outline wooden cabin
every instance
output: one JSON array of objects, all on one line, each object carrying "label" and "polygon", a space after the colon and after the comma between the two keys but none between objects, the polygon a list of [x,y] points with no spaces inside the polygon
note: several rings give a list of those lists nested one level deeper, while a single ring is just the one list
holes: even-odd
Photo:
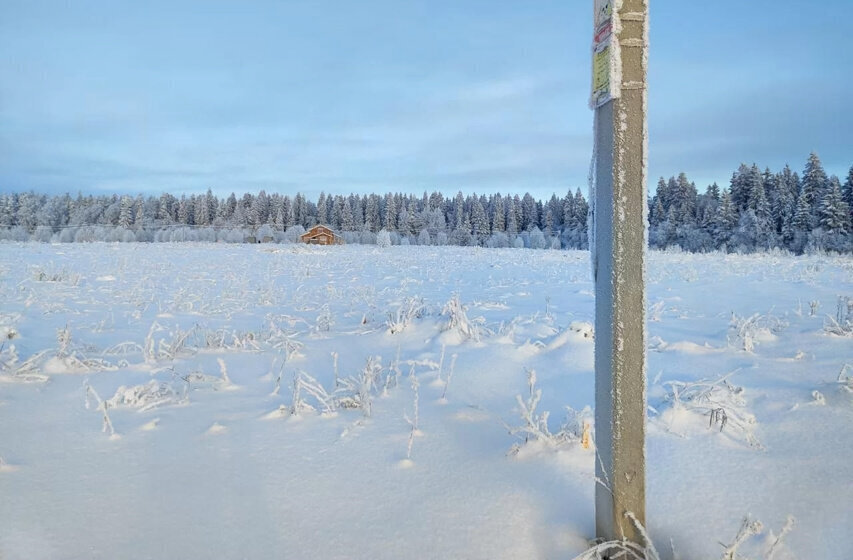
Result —
[{"label": "wooden cabin", "polygon": [[316,225],[300,236],[300,240],[304,243],[311,244],[326,245],[343,244],[343,239],[341,236],[337,235],[329,228],[323,225]]}]

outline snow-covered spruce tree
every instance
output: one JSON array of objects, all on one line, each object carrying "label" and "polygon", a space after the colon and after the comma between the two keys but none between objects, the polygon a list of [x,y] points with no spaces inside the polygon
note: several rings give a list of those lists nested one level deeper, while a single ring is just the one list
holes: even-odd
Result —
[{"label": "snow-covered spruce tree", "polygon": [[511,237],[515,236],[518,232],[518,224],[516,220],[516,214],[515,209],[514,202],[512,198],[507,198],[506,234]]},{"label": "snow-covered spruce tree", "polygon": [[478,245],[482,245],[488,237],[489,233],[489,225],[485,210],[480,200],[475,195],[472,205],[471,222],[473,239]]},{"label": "snow-covered spruce tree", "polygon": [[792,242],[792,248],[798,252],[802,251],[805,246],[811,227],[812,220],[811,217],[811,207],[807,196],[804,193],[799,196],[792,224],[794,233],[794,238]]},{"label": "snow-covered spruce tree", "polygon": [[833,233],[844,234],[850,231],[850,210],[842,196],[840,183],[837,177],[833,176],[829,181],[829,186],[826,190],[819,205],[818,212],[819,223],[822,228],[829,233]]},{"label": "snow-covered spruce tree", "polygon": [[732,236],[738,223],[738,215],[734,204],[728,190],[724,190],[722,194],[721,201],[714,220],[713,235],[715,241],[718,248],[729,244]]},{"label": "snow-covered spruce tree", "polygon": [[848,206],[850,213],[851,223],[853,223],[853,166],[851,166],[844,184],[842,188],[842,197],[844,201]]},{"label": "snow-covered spruce tree", "polygon": [[[495,195],[493,202],[492,217],[492,224],[491,228],[492,232],[503,232],[506,228],[506,220],[504,203],[500,194],[499,193]],[[851,174],[853,174],[853,170],[851,170]]]},{"label": "snow-covered spruce tree", "polygon": [[733,172],[730,182],[729,190],[732,202],[739,211],[747,206],[749,188],[747,182],[747,176],[749,173],[749,168],[745,163],[741,163],[737,171]]},{"label": "snow-covered spruce tree", "polygon": [[325,192],[321,191],[317,204],[317,220],[318,224],[328,225],[332,222],[330,222],[329,213],[327,205],[327,200]]},{"label": "snow-covered spruce tree", "polygon": [[349,200],[345,199],[342,206],[341,213],[340,224],[340,228],[344,231],[354,231],[355,227],[352,209]]},{"label": "snow-covered spruce tree", "polygon": [[121,198],[120,213],[118,221],[118,225],[123,228],[128,229],[132,226],[134,213],[133,212],[133,199],[129,196],[126,195]]}]

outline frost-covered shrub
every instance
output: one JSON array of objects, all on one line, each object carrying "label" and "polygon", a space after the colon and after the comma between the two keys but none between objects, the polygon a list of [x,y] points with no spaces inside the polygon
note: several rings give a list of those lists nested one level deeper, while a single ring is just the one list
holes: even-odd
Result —
[{"label": "frost-covered shrub", "polygon": [[570,443],[580,443],[584,436],[585,426],[589,425],[586,420],[592,415],[591,411],[588,406],[579,412],[567,407],[567,419],[555,433],[551,431],[548,424],[550,411],[538,412],[537,410],[542,394],[542,390],[536,387],[537,380],[535,370],[527,369],[528,395],[525,400],[520,394],[516,396],[517,407],[516,411],[522,421],[522,425],[514,426],[505,425],[509,433],[522,441],[512,446],[509,453],[513,455],[518,453],[522,446],[532,441],[536,441],[551,447],[556,447]]},{"label": "frost-covered shrub", "polygon": [[150,327],[143,348],[143,354],[146,362],[152,363],[158,360],[172,360],[181,355],[187,353],[191,353],[195,350],[187,345],[192,335],[196,334],[197,325],[187,330],[183,330],[177,327],[170,331],[166,337],[161,338],[155,342],[155,333],[167,331],[167,329],[155,321]]},{"label": "frost-covered shrub", "polygon": [[701,380],[694,382],[673,381],[663,384],[669,391],[662,401],[669,407],[660,412],[660,419],[669,431],[680,433],[694,429],[706,424],[706,429],[714,429],[718,427],[720,432],[726,431],[733,439],[743,441],[751,447],[761,449],[762,445],[754,433],[756,418],[747,408],[744,388],[730,383],[727,379],[733,374],[727,374],[713,381]]},{"label": "frost-covered shrub", "polygon": [[554,237],[550,237],[550,243],[549,248],[552,250],[559,250],[561,247],[561,245],[559,237],[553,236]]},{"label": "frost-covered shrub", "polygon": [[383,229],[376,235],[376,245],[381,248],[386,248],[391,246],[392,242],[390,234],[387,230]]},{"label": "frost-covered shrub", "polygon": [[230,230],[229,229],[227,241],[230,243],[243,243],[247,236],[247,232],[240,228],[234,228]]},{"label": "frost-covered shrub", "polygon": [[0,240],[24,242],[29,240],[29,235],[26,229],[20,226],[15,226],[9,229],[0,228]]},{"label": "frost-covered shrub", "polygon": [[[213,228],[205,227],[197,230],[197,240],[203,242],[216,242],[216,233]],[[139,241],[138,235],[137,231],[137,241]]]},{"label": "frost-covered shrub", "polygon": [[425,246],[431,245],[431,239],[429,233],[426,229],[422,229],[418,236],[418,245]]},{"label": "frost-covered shrub", "polygon": [[43,351],[32,356],[20,364],[16,347],[10,341],[18,335],[14,329],[6,329],[3,338],[0,342],[0,381],[6,382],[29,383],[41,383],[48,380],[48,376],[41,373],[41,366],[42,358],[48,351]]},{"label": "frost-covered shrub", "polygon": [[38,226],[33,233],[32,238],[33,241],[44,242],[50,242],[53,232],[52,228],[48,226]]},{"label": "frost-covered shrub", "polygon": [[84,226],[86,227],[81,227],[76,230],[74,238],[74,242],[78,243],[85,242],[92,242],[96,241],[94,228],[89,226]]},{"label": "frost-covered shrub", "polygon": [[149,242],[153,241],[154,236],[154,232],[150,230],[146,229],[142,229],[134,232],[136,242]]},{"label": "frost-covered shrub", "polygon": [[[381,374],[383,370],[381,363],[381,357],[368,357],[364,366],[358,375],[342,378],[336,377],[336,383],[334,388],[331,392],[325,389],[321,383],[312,376],[301,370],[294,371],[292,387],[292,399],[289,411],[293,416],[318,411],[323,414],[331,414],[340,409],[360,409],[365,417],[371,416],[373,399],[379,391]],[[389,387],[389,381],[385,382],[385,388]],[[333,355],[337,365],[337,354]]]},{"label": "frost-covered shrub", "polygon": [[544,249],[546,246],[546,240],[544,235],[539,228],[534,226],[529,233],[528,238],[528,246],[532,249]]},{"label": "frost-covered shrub", "polygon": [[285,233],[285,241],[288,243],[298,243],[302,234],[306,233],[304,227],[300,225],[294,225],[287,229]]},{"label": "frost-covered shrub", "polygon": [[[301,370],[297,370],[294,374],[292,389],[292,402],[290,410],[291,414],[298,415],[308,412],[313,412],[319,409],[323,414],[330,414],[334,412],[336,405],[333,395],[327,392],[323,386],[313,377]],[[311,396],[317,404],[317,408],[305,400],[305,395]]]},{"label": "frost-covered shrub", "polygon": [[359,243],[366,245],[372,245],[376,244],[377,240],[376,239],[376,235],[372,232],[368,230],[363,230],[359,235]]},{"label": "frost-covered shrub", "polygon": [[113,396],[106,401],[108,408],[116,408],[123,407],[136,409],[142,412],[163,406],[183,403],[186,399],[169,383],[152,380],[147,383],[129,387],[123,386],[119,387]]},{"label": "frost-covered shrub", "polygon": [[524,242],[523,238],[519,236],[514,239],[512,246],[515,248],[524,248]]},{"label": "frost-covered shrub", "polygon": [[117,228],[117,237],[116,241],[127,243],[131,243],[137,241],[135,233],[133,231],[123,228]]},{"label": "frost-covered shrub", "polygon": [[377,390],[382,372],[381,357],[370,356],[357,376],[350,376],[339,379],[339,383],[334,392],[335,405],[340,408],[353,409],[360,409],[365,417],[371,417],[373,398]]},{"label": "frost-covered shrub", "polygon": [[423,317],[425,306],[423,299],[418,297],[407,297],[396,310],[388,312],[388,317],[387,324],[390,334],[395,334],[403,331],[410,324],[413,319]]},{"label": "frost-covered shrub", "polygon": [[756,313],[749,317],[741,317],[732,312],[728,337],[728,343],[732,346],[739,347],[747,352],[753,352],[756,344],[776,339],[776,334],[788,326],[787,322],[771,314],[763,315]]},{"label": "frost-covered shrub", "polygon": [[487,246],[494,248],[505,248],[509,247],[509,240],[507,236],[504,232],[494,232],[487,242]]},{"label": "frost-covered shrub", "polygon": [[58,242],[63,243],[69,243],[74,242],[75,231],[71,228],[66,228],[58,231]]},{"label": "frost-covered shrub", "polygon": [[447,234],[443,231],[439,231],[436,235],[436,245],[443,246],[448,244],[448,238]]},{"label": "frost-covered shrub", "polygon": [[853,336],[853,297],[845,296],[838,296],[836,311],[835,317],[827,315],[824,326],[825,332],[839,336]]},{"label": "frost-covered shrub", "polygon": [[71,331],[67,324],[65,327],[57,330],[57,348],[53,357],[48,358],[40,367],[44,371],[48,373],[57,373],[111,370],[118,369],[114,365],[100,358],[88,358],[82,348],[72,342]]},{"label": "frost-covered shrub", "polygon": [[273,231],[272,227],[268,224],[263,224],[257,229],[256,236],[258,240],[262,240],[265,237],[273,237]]},{"label": "frost-covered shrub", "polygon": [[479,341],[484,320],[481,317],[474,320],[468,318],[466,311],[459,298],[458,294],[454,294],[443,308],[442,315],[448,317],[448,322],[445,326],[445,330],[456,331],[465,338],[471,339],[475,341]]}]

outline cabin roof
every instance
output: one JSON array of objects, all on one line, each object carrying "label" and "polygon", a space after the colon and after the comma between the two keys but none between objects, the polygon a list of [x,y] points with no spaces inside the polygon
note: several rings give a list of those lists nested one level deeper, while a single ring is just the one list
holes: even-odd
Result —
[{"label": "cabin roof", "polygon": [[324,225],[315,225],[303,234],[302,233],[301,237],[312,237],[323,234],[329,234],[338,237],[336,233],[328,227]]}]

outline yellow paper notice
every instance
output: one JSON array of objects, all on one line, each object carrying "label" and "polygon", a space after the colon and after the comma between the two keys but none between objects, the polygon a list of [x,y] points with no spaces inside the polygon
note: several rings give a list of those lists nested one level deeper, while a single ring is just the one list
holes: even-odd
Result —
[{"label": "yellow paper notice", "polygon": [[593,60],[593,98],[598,98],[600,95],[609,93],[610,87],[610,46],[608,45],[594,53]]}]

